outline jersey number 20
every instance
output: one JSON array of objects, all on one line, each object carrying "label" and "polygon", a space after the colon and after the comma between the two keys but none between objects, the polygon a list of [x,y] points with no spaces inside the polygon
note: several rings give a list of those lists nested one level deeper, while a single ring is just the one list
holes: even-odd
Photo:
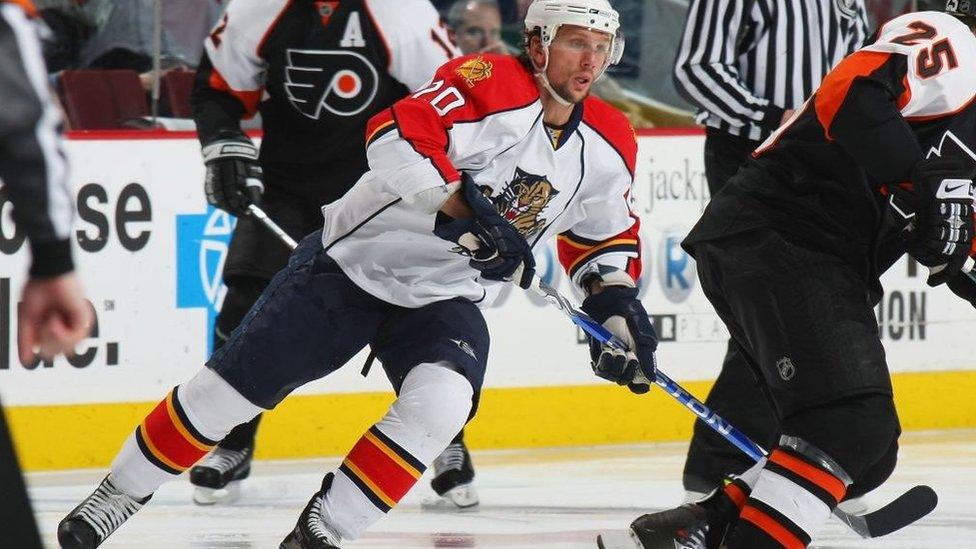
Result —
[{"label": "jersey number 20", "polygon": [[429,100],[429,101],[439,115],[443,117],[452,110],[465,105],[465,99],[455,87],[449,86],[441,90],[444,86],[445,80],[436,80],[426,87],[418,91],[411,96],[413,98],[419,98],[424,95],[441,91]]}]

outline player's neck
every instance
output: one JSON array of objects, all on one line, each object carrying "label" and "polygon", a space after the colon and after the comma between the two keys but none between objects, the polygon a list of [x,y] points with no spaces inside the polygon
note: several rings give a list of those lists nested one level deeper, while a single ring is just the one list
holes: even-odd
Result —
[{"label": "player's neck", "polygon": [[564,105],[557,101],[546,89],[540,88],[540,99],[542,103],[544,113],[543,116],[543,121],[550,126],[562,126],[568,122],[576,104]]}]

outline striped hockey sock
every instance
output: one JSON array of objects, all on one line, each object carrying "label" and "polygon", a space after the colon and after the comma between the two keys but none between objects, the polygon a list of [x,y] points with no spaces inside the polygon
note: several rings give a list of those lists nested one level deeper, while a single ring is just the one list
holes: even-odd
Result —
[{"label": "striped hockey sock", "polygon": [[112,476],[121,490],[137,499],[150,495],[162,484],[173,479],[201,459],[235,426],[249,420],[263,410],[249,402],[225,381],[210,369],[204,368],[191,380],[173,389],[146,417],[124,444],[112,465]]},{"label": "striped hockey sock", "polygon": [[[850,482],[843,470],[815,448],[799,441],[800,445],[782,445],[773,451],[760,474],[754,487],[742,504],[739,519],[726,540],[728,549],[804,549],[828,519],[833,509],[844,496]],[[731,499],[742,501],[743,493]]]}]

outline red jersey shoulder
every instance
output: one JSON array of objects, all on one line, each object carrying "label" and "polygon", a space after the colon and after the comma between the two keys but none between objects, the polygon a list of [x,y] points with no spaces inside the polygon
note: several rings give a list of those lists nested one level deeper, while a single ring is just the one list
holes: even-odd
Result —
[{"label": "red jersey shoulder", "polygon": [[454,121],[476,120],[492,114],[525,107],[535,102],[539,97],[538,89],[532,76],[516,57],[497,54],[473,54],[450,60],[437,71],[434,81],[440,79],[448,81],[465,99],[464,109],[459,109]]},{"label": "red jersey shoulder", "polygon": [[627,118],[621,111],[591,94],[583,103],[583,122],[600,135],[620,154],[632,175],[635,171],[637,146],[635,133]]}]

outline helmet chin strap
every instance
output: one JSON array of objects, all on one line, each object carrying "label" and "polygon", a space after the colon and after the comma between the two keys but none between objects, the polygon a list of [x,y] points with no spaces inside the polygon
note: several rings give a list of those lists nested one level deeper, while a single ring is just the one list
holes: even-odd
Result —
[{"label": "helmet chin strap", "polygon": [[565,99],[556,92],[549,82],[546,74],[549,58],[548,46],[543,46],[543,50],[545,54],[545,62],[542,67],[537,66],[534,61],[532,62],[535,69],[535,76],[541,83],[543,87],[556,102],[561,105],[567,107],[572,106],[573,103]]}]

